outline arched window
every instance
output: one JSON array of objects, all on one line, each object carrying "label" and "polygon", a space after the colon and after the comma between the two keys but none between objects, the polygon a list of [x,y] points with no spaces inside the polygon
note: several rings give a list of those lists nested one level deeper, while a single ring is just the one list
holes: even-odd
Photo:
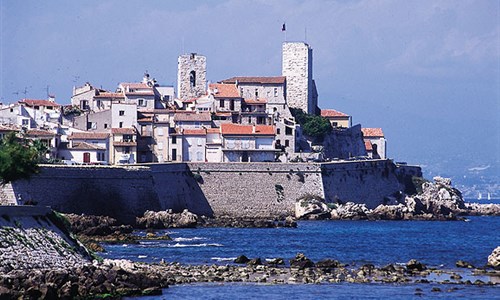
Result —
[{"label": "arched window", "polygon": [[191,71],[189,76],[190,82],[190,87],[193,88],[196,86],[196,73],[193,69],[193,71]]}]

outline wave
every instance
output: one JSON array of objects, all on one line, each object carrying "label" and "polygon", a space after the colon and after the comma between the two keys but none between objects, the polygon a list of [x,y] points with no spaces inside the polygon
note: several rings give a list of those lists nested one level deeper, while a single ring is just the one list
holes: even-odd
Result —
[{"label": "wave", "polygon": [[202,240],[206,240],[206,238],[198,237],[187,238],[185,237],[179,237],[177,238],[173,238],[172,240],[177,242],[188,241]]},{"label": "wave", "polygon": [[142,258],[146,258],[149,256],[145,255],[138,255],[139,260],[140,259]]},{"label": "wave", "polygon": [[233,261],[238,257],[226,257],[228,258],[220,257],[212,257],[211,260],[214,260],[219,262],[226,261]]},{"label": "wave", "polygon": [[220,247],[224,246],[222,244],[214,243],[210,243],[192,244],[185,244],[175,243],[177,244],[169,245],[166,247],[173,248],[191,247]]}]

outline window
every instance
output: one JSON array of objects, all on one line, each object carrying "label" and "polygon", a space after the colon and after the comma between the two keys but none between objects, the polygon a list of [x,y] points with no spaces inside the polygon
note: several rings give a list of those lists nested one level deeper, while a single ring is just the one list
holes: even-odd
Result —
[{"label": "window", "polygon": [[274,97],[277,97],[278,95],[278,89],[276,88],[274,88]]},{"label": "window", "polygon": [[120,110],[119,112],[119,116],[124,116],[125,113],[124,110]]},{"label": "window", "polygon": [[289,140],[285,140],[285,147],[288,147],[289,145]]},{"label": "window", "polygon": [[338,126],[338,122],[332,122],[333,127],[337,127]]},{"label": "window", "polygon": [[22,126],[28,126],[29,124],[29,120],[27,119],[23,119],[22,122]]},{"label": "window", "polygon": [[221,108],[224,108],[224,99],[221,99],[219,105]]},{"label": "window", "polygon": [[251,117],[248,117],[248,123],[251,124],[252,122],[252,121]]},{"label": "window", "polygon": [[280,128],[277,128],[277,133],[279,136],[280,132]]},{"label": "window", "polygon": [[288,127],[285,127],[285,134],[288,135],[293,135],[293,131],[292,128]]},{"label": "window", "polygon": [[176,136],[172,136],[172,144],[176,144],[176,140],[177,140]]},{"label": "window", "polygon": [[234,100],[230,100],[230,110],[234,111],[235,107],[234,102]]},{"label": "window", "polygon": [[36,110],[39,110],[41,108],[38,106],[34,106],[35,111]]},{"label": "window", "polygon": [[123,151],[125,154],[129,154],[130,152],[130,147],[126,146],[128,147],[124,147]]},{"label": "window", "polygon": [[244,93],[242,86],[240,89],[240,96],[243,97],[243,93]]},{"label": "window", "polygon": [[108,124],[106,123],[104,123],[104,129],[107,129],[108,128]]},{"label": "window", "polygon": [[123,128],[123,122],[119,122],[119,128]]},{"label": "window", "polygon": [[193,69],[193,71],[191,71],[189,77],[190,83],[190,87],[193,88],[196,86],[196,73]]},{"label": "window", "polygon": [[97,107],[101,107],[102,105],[102,104],[101,100],[97,100]]},{"label": "window", "polygon": [[10,112],[12,113],[13,112],[13,108],[10,108]]},{"label": "window", "polygon": [[255,92],[255,98],[258,98],[258,90],[256,87]]},{"label": "window", "polygon": [[171,158],[173,161],[177,160],[177,149],[172,149],[172,153],[171,157],[172,156]]},{"label": "window", "polygon": [[138,106],[145,106],[145,100],[143,99],[138,99]]},{"label": "window", "polygon": [[124,134],[123,137],[123,141],[126,142],[132,142],[132,135],[128,134]]},{"label": "window", "polygon": [[201,124],[201,123],[197,121],[196,123],[195,121],[195,128],[200,128]]}]

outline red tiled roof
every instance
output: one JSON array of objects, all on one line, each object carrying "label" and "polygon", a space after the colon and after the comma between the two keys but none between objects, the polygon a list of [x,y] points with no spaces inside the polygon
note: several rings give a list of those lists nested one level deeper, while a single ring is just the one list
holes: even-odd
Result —
[{"label": "red tiled roof", "polygon": [[110,136],[109,135],[108,133],[88,132],[73,132],[69,137],[68,135],[68,139],[73,140],[77,139],[79,140],[98,139],[106,139]]},{"label": "red tiled roof", "polygon": [[[214,98],[239,98],[241,97],[237,88],[236,85],[232,84],[210,84],[209,87],[214,93]],[[216,90],[217,92],[214,91]]]},{"label": "red tiled roof", "polygon": [[236,81],[239,83],[249,83],[268,84],[284,84],[286,79],[287,78],[283,76],[267,77],[253,77],[243,76],[241,77],[233,77],[222,81],[222,83],[236,83]]},{"label": "red tiled roof", "polygon": [[28,106],[46,106],[59,107],[60,105],[54,102],[48,100],[30,99],[23,99],[19,101],[19,103],[23,103],[27,105]]},{"label": "red tiled roof", "polygon": [[38,129],[30,129],[32,130],[28,130],[26,134],[29,136],[55,136],[56,134],[52,132],[44,130]]},{"label": "red tiled roof", "polygon": [[204,121],[206,122],[211,121],[211,116],[209,112],[204,112],[200,113],[194,112],[190,112],[192,113],[175,113],[174,117],[174,121],[176,122],[181,121]]},{"label": "red tiled roof", "polygon": [[204,129],[184,129],[183,132],[184,135],[206,135],[206,130]]},{"label": "red tiled roof", "polygon": [[151,117],[145,117],[143,118],[139,118],[138,117],[137,122],[152,122],[153,118]]},{"label": "red tiled roof", "polygon": [[111,130],[112,134],[134,134],[136,133],[134,128],[112,128]]},{"label": "red tiled roof", "polygon": [[151,90],[149,91],[141,91],[127,92],[124,94],[133,96],[135,95],[138,96],[153,96],[154,94],[155,93]]},{"label": "red tiled roof", "polygon": [[365,146],[366,150],[367,151],[371,151],[373,150],[372,145],[370,141],[364,141]]},{"label": "red tiled roof", "polygon": [[98,95],[93,97],[96,98],[124,98],[124,95],[121,93],[111,93],[105,92],[107,93],[101,93]]},{"label": "red tiled roof", "polygon": [[267,100],[262,98],[257,98],[259,99],[244,99],[245,104],[250,105],[262,105],[267,103]]},{"label": "red tiled roof", "polygon": [[72,148],[69,149],[80,150],[106,150],[106,148],[93,144],[85,142],[80,142],[78,143],[74,143]]},{"label": "red tiled roof", "polygon": [[19,131],[20,129],[13,125],[5,124],[4,125],[0,125],[0,131],[3,132]]},{"label": "red tiled roof", "polygon": [[254,125],[244,125],[228,123],[223,123],[225,124],[221,124],[221,130],[223,135],[275,135],[275,127],[271,125],[255,125],[255,133],[254,130]]},{"label": "red tiled roof", "polygon": [[361,129],[364,137],[384,137],[384,134],[381,128],[363,128]]},{"label": "red tiled roof", "polygon": [[326,117],[348,117],[350,116],[342,112],[332,109],[322,109],[321,112],[321,116]]},{"label": "red tiled roof", "polygon": [[207,133],[220,133],[220,128],[207,128]]}]

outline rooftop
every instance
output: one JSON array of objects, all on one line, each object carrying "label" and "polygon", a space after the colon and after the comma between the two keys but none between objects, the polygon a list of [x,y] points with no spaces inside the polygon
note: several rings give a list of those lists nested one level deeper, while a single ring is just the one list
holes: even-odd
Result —
[{"label": "rooftop", "polygon": [[364,137],[384,137],[384,132],[383,134],[382,128],[363,128],[361,129]]},{"label": "rooftop", "polygon": [[46,106],[59,107],[60,105],[54,102],[49,100],[31,99],[23,99],[18,102],[20,103],[25,104],[28,106]]},{"label": "rooftop", "polygon": [[244,125],[228,123],[223,123],[225,124],[221,124],[221,130],[223,135],[275,135],[275,127],[271,125]]},{"label": "rooftop", "polygon": [[206,122],[211,121],[211,116],[209,112],[204,112],[200,113],[196,112],[184,113],[180,113],[176,112],[174,116],[174,120],[175,122],[182,121],[195,121]]},{"label": "rooftop", "polygon": [[321,112],[321,116],[326,117],[348,117],[350,116],[342,112],[332,109],[322,109]]},{"label": "rooftop", "polygon": [[112,134],[134,134],[136,133],[134,128],[112,128],[111,130]]},{"label": "rooftop", "polygon": [[214,93],[213,96],[216,98],[239,98],[241,97],[237,88],[235,84],[210,84],[209,87]]},{"label": "rooftop", "polygon": [[77,139],[80,140],[102,139],[106,139],[110,136],[109,135],[108,133],[96,132],[73,132],[69,137],[68,135],[68,139],[73,140]]}]

